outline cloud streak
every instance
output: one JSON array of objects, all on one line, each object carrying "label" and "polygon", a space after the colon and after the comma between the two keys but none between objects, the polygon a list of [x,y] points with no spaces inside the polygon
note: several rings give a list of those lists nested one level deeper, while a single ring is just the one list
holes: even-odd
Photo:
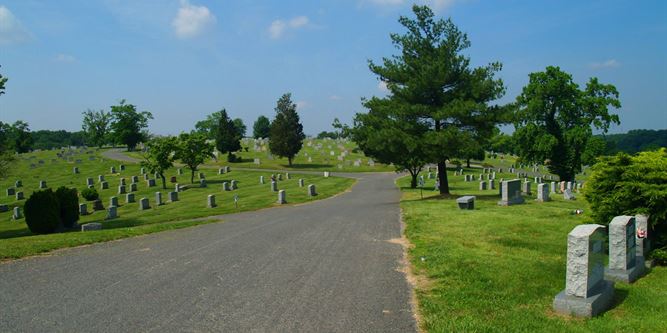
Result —
[{"label": "cloud streak", "polygon": [[201,34],[209,27],[216,23],[216,18],[206,6],[198,6],[190,4],[188,0],[181,0],[181,5],[175,17],[172,22],[172,26],[177,37],[183,39],[193,38]]},{"label": "cloud streak", "polygon": [[281,19],[275,20],[271,23],[268,29],[269,36],[273,39],[278,39],[282,38],[287,31],[292,30],[296,30],[304,27],[308,25],[310,21],[307,16],[298,16],[286,21]]},{"label": "cloud streak", "polygon": [[6,6],[0,5],[0,45],[6,45],[19,43],[27,41],[31,38],[31,34],[28,31]]},{"label": "cloud streak", "polygon": [[613,59],[610,59],[603,62],[595,62],[590,64],[590,67],[593,69],[616,68],[620,66],[620,64],[617,60]]}]

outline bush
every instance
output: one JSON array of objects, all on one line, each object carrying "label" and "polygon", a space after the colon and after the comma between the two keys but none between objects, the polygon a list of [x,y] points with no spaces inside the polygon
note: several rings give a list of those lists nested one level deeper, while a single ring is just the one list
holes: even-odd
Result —
[{"label": "bush", "polygon": [[657,151],[643,152],[633,156],[622,153],[615,156],[602,158],[593,166],[591,175],[584,189],[584,195],[591,206],[593,219],[599,224],[606,225],[616,216],[644,214],[650,216],[649,223],[654,238],[661,239],[667,229],[667,150],[663,148]]},{"label": "bush", "polygon": [[34,192],[26,201],[24,206],[26,223],[31,232],[37,234],[46,234],[55,232],[57,228],[61,225],[60,212],[60,206],[55,193],[50,189]]},{"label": "bush", "polygon": [[456,166],[456,168],[460,168],[462,164],[463,163],[459,160],[455,159],[454,160],[450,160],[449,163]]},{"label": "bush", "polygon": [[99,195],[97,191],[93,188],[87,188],[81,191],[81,196],[87,200],[88,201],[93,201],[99,199]]},{"label": "bush", "polygon": [[62,186],[57,189],[55,193],[59,203],[60,207],[60,216],[62,223],[65,228],[72,228],[79,219],[79,215],[78,208],[79,202],[76,189],[70,189],[66,187]]}]

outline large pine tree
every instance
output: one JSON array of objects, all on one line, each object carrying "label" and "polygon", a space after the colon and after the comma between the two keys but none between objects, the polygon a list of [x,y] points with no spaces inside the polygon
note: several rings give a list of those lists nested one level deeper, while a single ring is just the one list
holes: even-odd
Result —
[{"label": "large pine tree", "polygon": [[299,152],[302,147],[305,136],[303,132],[303,128],[296,110],[296,105],[292,102],[290,93],[285,93],[278,101],[275,109],[276,113],[276,117],[271,124],[269,147],[271,153],[281,157],[286,157],[290,166],[292,166],[292,161],[295,155]]},{"label": "large pine tree", "polygon": [[230,119],[227,114],[225,109],[222,109],[219,113],[218,123],[215,128],[216,132],[215,140],[217,150],[221,153],[228,153],[227,159],[229,163],[235,161],[233,153],[241,149],[241,143],[240,145],[241,136],[233,120]]}]

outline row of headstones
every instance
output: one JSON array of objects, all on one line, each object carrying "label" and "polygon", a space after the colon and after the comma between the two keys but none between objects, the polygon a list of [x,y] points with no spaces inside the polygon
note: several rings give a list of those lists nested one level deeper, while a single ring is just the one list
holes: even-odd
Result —
[{"label": "row of headstones", "polygon": [[556,296],[553,302],[553,307],[556,312],[585,317],[595,316],[609,308],[613,304],[614,288],[614,281],[621,281],[632,284],[646,272],[645,256],[651,248],[647,238],[648,226],[648,217],[641,215],[635,216],[617,216],[610,223],[608,228],[609,248],[609,266],[604,268],[604,253],[605,227],[597,224],[586,224],[575,227],[568,235],[566,282],[565,289]]}]

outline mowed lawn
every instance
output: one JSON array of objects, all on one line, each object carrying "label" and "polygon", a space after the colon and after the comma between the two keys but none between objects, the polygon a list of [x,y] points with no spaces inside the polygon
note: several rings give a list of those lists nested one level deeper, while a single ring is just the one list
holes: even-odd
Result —
[{"label": "mowed lawn", "polygon": [[[345,140],[317,139],[306,139],[301,150],[294,159],[291,167],[287,159],[271,155],[268,148],[268,143],[257,144],[258,151],[254,149],[256,140],[252,139],[243,139],[242,144],[243,150],[234,154],[243,160],[228,164],[226,154],[219,156],[218,161],[212,159],[208,161],[206,165],[229,165],[233,167],[268,169],[284,169],[341,172],[379,172],[394,171],[395,167],[377,163],[369,164],[370,159],[364,155],[361,151],[357,151],[357,147],[355,143]],[[141,160],[141,153],[134,152],[127,155]],[[260,159],[260,164],[253,163],[256,158]],[[342,152],[346,152],[344,156],[339,160]],[[362,163],[355,165],[356,160]],[[247,153],[244,148],[248,148]],[[333,150],[334,155],[330,155]]]},{"label": "mowed lawn", "polygon": [[[418,281],[416,291],[423,330],[432,332],[667,332],[667,267],[655,267],[649,274],[633,284],[616,283],[616,296],[614,308],[595,319],[581,319],[558,315],[552,311],[552,298],[565,287],[567,235],[576,225],[589,222],[589,207],[582,197],[575,201],[564,201],[561,195],[552,195],[553,201],[542,203],[534,201],[536,186],[532,187],[533,195],[527,199],[525,204],[506,207],[498,206],[498,186],[495,190],[479,191],[479,181],[465,183],[462,176],[455,176],[448,172],[453,198],[440,198],[433,190],[433,180],[425,182],[429,187],[422,201],[419,189],[409,189],[409,176],[399,179],[398,184],[403,192],[401,206],[406,227],[405,233],[412,245],[408,254]],[[475,210],[466,211],[457,209],[455,198],[463,195],[476,195]],[[574,209],[584,209],[584,215],[572,215]],[[508,173],[496,177],[512,178]],[[468,170],[474,174],[480,174],[480,170]]]},{"label": "mowed lawn", "polygon": [[[195,184],[190,184],[189,170],[183,169],[184,175],[177,175],[177,169],[167,171],[167,189],[163,189],[160,180],[155,187],[148,187],[138,164],[125,163],[126,171],[120,171],[120,162],[102,158],[97,151],[91,150],[91,154],[81,153],[71,156],[69,161],[56,158],[56,151],[39,152],[21,155],[9,176],[0,181],[0,203],[9,205],[9,211],[0,213],[0,259],[15,258],[36,254],[59,248],[92,243],[159,231],[219,221],[200,219],[210,216],[277,206],[277,193],[270,190],[270,172],[251,172],[231,169],[230,173],[218,176],[217,169],[203,169],[208,187],[199,188],[199,180],[195,178]],[[26,200],[34,190],[38,190],[39,180],[46,180],[49,187],[53,189],[63,185],[80,190],[85,189],[88,176],[92,178],[105,208],[109,207],[111,196],[117,196],[119,201],[118,218],[105,221],[106,211],[97,211],[82,217],[78,223],[102,222],[103,231],[73,232],[45,235],[33,235],[28,229],[24,218],[16,221],[12,220],[12,210],[15,205],[23,208],[24,200],[16,201],[14,196],[6,196],[5,189],[13,186],[16,179],[22,180],[24,186],[16,190],[24,192]],[[351,179],[336,177],[325,178],[318,175],[294,175],[288,181],[283,173],[283,180],[278,182],[278,188],[285,190],[288,204],[301,203],[326,198],[346,190],[355,182]],[[133,174],[140,177],[135,195],[136,203],[127,203],[125,194],[118,194],[119,178],[125,178],[128,192]],[[175,185],[169,182],[169,176],[177,176],[177,182],[189,187],[179,193],[179,202],[168,202],[168,192],[173,191]],[[223,192],[223,181],[237,180],[238,190]],[[149,199],[151,209],[140,212],[138,202],[143,196]],[[217,208],[207,208],[207,197],[210,193],[216,196]],[[101,190],[97,175],[104,175],[110,189]],[[307,195],[308,184],[315,184],[318,195],[312,198]],[[164,205],[160,206],[155,205],[155,194],[160,191]],[[304,178],[304,187],[298,187],[298,178]],[[74,175],[72,167],[79,167],[80,173]],[[259,184],[259,176],[264,176],[265,184]],[[88,202],[88,211],[92,212],[92,202]],[[116,173],[109,172],[112,165],[116,168]],[[81,196],[80,203],[87,202]],[[38,164],[41,159],[45,164]],[[37,167],[31,168],[32,163]],[[89,160],[91,156],[96,160]]]}]

